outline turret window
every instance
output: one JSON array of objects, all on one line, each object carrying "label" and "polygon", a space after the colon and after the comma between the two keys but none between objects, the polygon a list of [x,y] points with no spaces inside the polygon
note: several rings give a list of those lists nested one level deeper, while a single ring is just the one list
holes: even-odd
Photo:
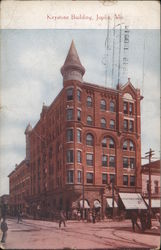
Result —
[{"label": "turret window", "polygon": [[73,88],[68,88],[67,91],[67,101],[73,100]]},{"label": "turret window", "polygon": [[74,181],[74,171],[72,170],[68,170],[67,173],[67,183],[73,183]]},{"label": "turret window", "polygon": [[78,88],[77,93],[77,99],[80,103],[81,99],[81,92]]},{"label": "turret window", "polygon": [[73,109],[67,109],[67,118],[68,122],[69,120],[73,120]]},{"label": "turret window", "polygon": [[81,110],[77,110],[77,120],[80,121],[81,121]]},{"label": "turret window", "polygon": [[73,129],[68,129],[67,132],[67,142],[73,141]]}]

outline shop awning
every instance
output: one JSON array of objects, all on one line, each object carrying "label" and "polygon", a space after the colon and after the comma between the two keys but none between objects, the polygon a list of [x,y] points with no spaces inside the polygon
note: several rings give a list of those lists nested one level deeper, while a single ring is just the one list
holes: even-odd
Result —
[{"label": "shop awning", "polygon": [[[151,199],[151,207],[154,208],[160,208],[161,206],[161,204],[160,199]],[[149,204],[149,199],[145,199],[145,201],[147,204],[148,206]]]},{"label": "shop awning", "polygon": [[[87,204],[89,203],[85,200],[84,201],[84,207],[85,209],[89,209],[91,207]],[[83,208],[83,200],[80,200],[80,208]]]},{"label": "shop awning", "polygon": [[[113,206],[113,199],[111,198],[106,198],[107,204],[108,207],[112,208]],[[114,208],[118,207],[117,203],[116,202],[115,200],[114,202]]]},{"label": "shop awning", "polygon": [[99,201],[97,200],[95,200],[94,203],[94,207],[97,208],[101,208],[101,205]]},{"label": "shop awning", "polygon": [[119,193],[119,195],[126,209],[147,209],[147,207],[142,197],[139,193]]}]

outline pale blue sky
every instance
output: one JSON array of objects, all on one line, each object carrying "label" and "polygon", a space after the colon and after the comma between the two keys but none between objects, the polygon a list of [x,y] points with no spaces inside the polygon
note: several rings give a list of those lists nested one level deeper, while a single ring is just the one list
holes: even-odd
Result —
[{"label": "pale blue sky", "polygon": [[[62,78],[60,69],[64,62],[72,40],[73,38],[81,61],[86,70],[83,80],[96,84],[105,86],[105,70],[102,61],[105,50],[104,46],[106,35],[106,30],[53,30],[1,30],[1,105],[2,105],[0,117],[1,121],[0,139],[1,139],[0,149],[1,155],[0,162],[1,174],[0,185],[1,194],[8,193],[8,179],[7,175],[14,169],[16,163],[20,163],[25,157],[25,137],[24,132],[27,125],[30,122],[32,126],[39,120],[43,102],[49,106],[62,88]],[[160,37],[159,30],[130,30],[129,59],[129,69],[127,77],[130,77],[132,83],[135,87],[140,88],[144,98],[141,105],[142,117],[142,155],[149,150],[150,146],[156,153],[159,157],[160,143],[160,55],[159,51],[160,47]],[[142,83],[143,65],[143,55],[144,39],[145,41],[144,80],[144,84]],[[111,87],[111,81],[109,76],[107,87]]]}]

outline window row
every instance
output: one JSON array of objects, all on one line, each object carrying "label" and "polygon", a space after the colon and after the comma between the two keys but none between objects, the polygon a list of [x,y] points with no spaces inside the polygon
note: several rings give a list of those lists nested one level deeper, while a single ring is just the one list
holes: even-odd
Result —
[{"label": "window row", "polygon": [[[68,88],[66,94],[67,92],[67,101],[75,100],[74,99],[74,88],[72,87],[70,88]],[[87,96],[86,105],[86,106],[90,108],[91,107],[93,106],[93,101],[91,96]],[[107,105],[105,100],[103,98],[100,102],[100,108],[101,110],[105,110],[107,109]],[[109,109],[111,112],[115,112],[115,103],[114,101],[110,101],[109,108]],[[81,90],[77,89],[77,99],[80,103],[81,101],[82,95]]]},{"label": "window row", "polygon": [[[105,118],[101,118],[100,122],[100,126],[103,128],[106,128],[107,126],[106,119]],[[93,125],[93,121],[92,116],[88,115],[87,118],[87,125],[91,125],[92,126]],[[111,118],[109,126],[111,129],[115,129],[115,120],[112,120]]]},{"label": "window row", "polygon": [[[109,157],[106,155],[102,155],[102,166],[105,167],[115,167],[116,165],[116,159],[114,155],[110,155]],[[135,158],[133,158],[123,157],[123,168],[127,168],[130,167],[131,169],[135,169]],[[86,162],[87,166],[93,166],[94,164],[94,155],[91,153],[86,153]],[[74,163],[74,151],[72,150],[67,150],[67,163]],[[77,163],[82,163],[82,151],[78,150],[77,151]]]},{"label": "window row", "polygon": [[[115,148],[115,144],[113,139],[109,137],[105,137],[102,141],[102,147]],[[123,144],[123,150],[135,151],[134,143],[130,140],[125,140]],[[69,142],[73,142],[74,140],[74,132],[72,128],[68,128],[70,129],[67,129],[66,136],[66,141]],[[89,132],[86,136],[86,145],[91,146],[95,145],[94,144],[94,138],[92,134],[90,133]],[[82,134],[81,130],[77,129],[77,142],[82,142]]]},{"label": "window row", "polygon": [[[102,184],[106,184],[115,183],[115,174],[112,174],[102,173]],[[123,185],[128,186],[128,185],[133,186],[135,186],[135,176],[131,175],[130,176],[126,175],[123,175]],[[71,184],[74,183],[74,170],[68,170],[67,173],[67,183]],[[90,172],[87,172],[86,175],[86,183],[91,184],[95,183],[94,182],[94,173]],[[79,170],[77,172],[77,183],[82,183],[82,172],[83,171]]]}]

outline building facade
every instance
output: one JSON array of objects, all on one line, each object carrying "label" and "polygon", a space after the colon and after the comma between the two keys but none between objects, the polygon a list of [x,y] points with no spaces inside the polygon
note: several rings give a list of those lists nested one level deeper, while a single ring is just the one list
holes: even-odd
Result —
[{"label": "building facade", "polygon": [[24,160],[19,164],[16,164],[15,168],[9,175],[9,191],[10,195],[9,202],[9,214],[14,216],[17,215],[17,211],[20,210],[25,214],[29,213],[29,209],[28,205],[26,201],[26,198],[29,197],[31,192],[30,191],[31,186],[30,183],[30,167],[28,161]]},{"label": "building facade", "polygon": [[[47,217],[51,216],[52,211],[62,208],[68,212],[74,207],[80,207],[91,208],[95,206],[101,207],[102,214],[107,206],[107,198],[112,198],[115,194],[115,199],[117,200],[119,192],[136,193],[141,193],[141,131],[140,122],[141,118],[140,109],[140,102],[142,98],[139,89],[135,89],[130,80],[124,85],[118,84],[116,89],[107,88],[94,84],[82,81],[85,70],[81,63],[73,41],[72,42],[69,51],[61,71],[63,78],[63,88],[50,106],[43,105],[40,119],[33,128],[29,125],[25,131],[26,137],[26,159],[29,164],[31,189],[29,194],[26,198],[27,205],[30,209],[30,213]],[[19,166],[10,175],[10,185],[11,203],[16,204],[22,195],[17,192],[12,196],[13,190],[17,190],[17,179],[13,180],[18,173],[18,169],[24,169]]]},{"label": "building facade", "polygon": [[[160,160],[159,160],[146,164],[142,165],[141,173],[142,175],[142,194],[148,206],[149,202],[149,173],[151,176],[151,206],[153,210],[157,210],[158,208],[160,211],[160,193],[161,195],[160,188]],[[150,169],[150,174],[149,171],[149,167]]]}]

